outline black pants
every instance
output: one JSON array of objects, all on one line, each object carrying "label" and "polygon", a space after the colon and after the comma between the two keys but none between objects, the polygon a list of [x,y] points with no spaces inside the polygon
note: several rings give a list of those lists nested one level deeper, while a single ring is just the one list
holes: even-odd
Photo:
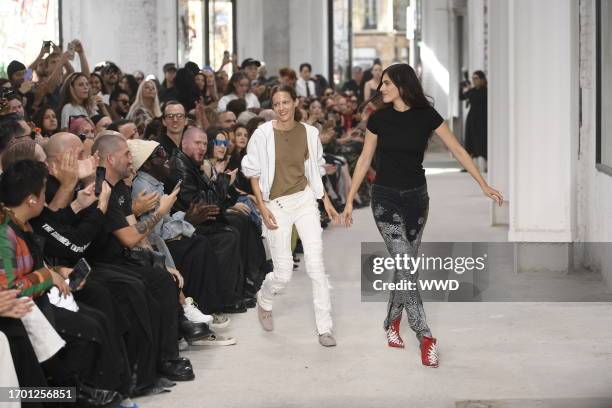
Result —
[{"label": "black pants", "polygon": [[[374,184],[372,188],[372,208],[376,224],[383,238],[389,253],[392,257],[406,254],[410,257],[416,257],[425,225],[427,220],[429,205],[429,198],[426,184],[413,189],[400,190]],[[418,287],[418,271],[413,274],[405,269],[395,271],[395,282],[397,283],[403,280],[417,282],[416,290],[395,290],[390,293],[387,315],[384,324],[386,330],[394,320],[402,317],[402,309],[406,309],[409,323],[419,340],[424,336],[432,336],[427,324],[424,310]]]},{"label": "black pants", "polygon": [[158,307],[158,303],[148,290],[147,285],[143,278],[132,269],[110,264],[96,264],[89,277],[86,286],[92,281],[102,283],[109,291],[111,295],[115,300],[121,314],[128,323],[127,327],[123,335],[124,340],[132,373],[135,378],[134,384],[137,390],[145,388],[153,384],[156,378],[157,368],[157,361],[159,350],[159,332],[160,328]]},{"label": "black pants", "polygon": [[[59,351],[58,357],[62,362],[63,368],[82,382],[96,388],[119,391],[122,395],[129,395],[131,381],[128,363],[123,344],[123,340],[117,332],[111,320],[103,313],[82,303],[79,303],[79,312],[73,312],[63,308],[50,306],[55,318],[56,329],[60,335],[66,342],[66,346]],[[60,384],[67,379],[57,379]]]},{"label": "black pants", "polygon": [[231,226],[238,230],[240,238],[241,255],[244,266],[244,289],[243,293],[245,297],[254,297],[260,287],[265,277],[265,273],[263,269],[266,259],[266,255],[261,236],[257,227],[247,215],[234,213],[230,214],[225,213],[225,216]]},{"label": "black pants", "polygon": [[233,297],[230,301],[226,300],[226,305],[231,305],[241,300],[243,291],[244,281],[244,273],[240,242],[240,234],[237,229],[229,225],[225,225],[219,222],[208,223],[197,226],[196,230],[197,234],[205,236],[210,241],[219,261],[219,268],[230,277],[235,277],[233,292]]},{"label": "black pants", "polygon": [[157,362],[177,357],[178,355],[178,315],[179,309],[178,296],[179,290],[171,275],[165,268],[161,268],[150,266],[143,266],[132,263],[127,259],[117,259],[117,265],[122,269],[126,269],[142,279],[151,297],[150,307],[150,311],[152,319],[158,329],[153,333],[156,338],[155,344],[159,344],[159,349],[157,353]]},{"label": "black pants", "polygon": [[174,261],[184,278],[183,292],[194,299],[206,314],[221,312],[224,305],[228,305],[235,301],[236,297],[235,289],[237,277],[235,269],[227,271],[220,268],[217,256],[209,239],[202,235],[194,234],[191,238],[183,237],[179,240],[170,241],[166,243]]}]

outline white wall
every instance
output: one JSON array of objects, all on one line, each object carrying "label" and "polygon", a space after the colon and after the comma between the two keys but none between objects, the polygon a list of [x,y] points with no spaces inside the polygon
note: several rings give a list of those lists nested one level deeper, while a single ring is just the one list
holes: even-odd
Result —
[{"label": "white wall", "polygon": [[451,22],[447,0],[428,0],[422,2],[422,42],[420,46],[420,56],[423,68],[422,75],[422,82],[425,92],[434,98],[436,110],[446,119],[450,116],[449,108],[451,99],[450,94],[451,53],[450,44],[452,44],[450,32]]},{"label": "white wall", "polygon": [[578,3],[572,0],[511,0],[509,4],[509,63],[509,86],[510,194],[509,241],[554,242],[572,242],[575,236],[575,173],[577,156],[578,112]]},{"label": "white wall", "polygon": [[116,0],[100,1],[62,0],[62,10],[63,38],[66,43],[77,37],[83,42],[91,69],[98,62],[109,60],[116,62],[124,72],[131,72],[137,69],[143,70],[147,74],[152,73],[161,77],[163,64],[167,62],[176,62],[177,54],[177,33],[176,0],[136,0],[122,1]]},{"label": "white wall", "polygon": [[596,138],[595,127],[596,121],[595,110],[596,70],[595,59],[595,2],[591,0],[581,1],[580,18],[582,26],[580,42],[582,59],[580,63],[580,84],[582,91],[582,125],[580,129],[580,153],[577,168],[578,199],[577,206],[577,240],[588,243],[584,245],[576,245],[576,259],[583,265],[597,271],[601,271],[609,287],[612,288],[612,176],[598,171],[595,166]]},{"label": "white wall", "polygon": [[504,203],[501,208],[492,202],[490,208],[491,224],[496,225],[507,225],[509,221],[509,136],[509,120],[508,116],[510,91],[509,80],[509,31],[508,12],[509,6],[507,1],[490,0],[489,4],[488,21],[488,41],[489,45],[488,52],[488,132],[488,183],[504,194]]},{"label": "white wall", "polygon": [[470,74],[476,70],[482,70],[486,72],[487,68],[485,65],[485,17],[484,12],[485,0],[468,0],[467,4],[468,10],[468,17],[467,21],[468,25],[469,57],[468,67]]},{"label": "white wall", "polygon": [[264,0],[238,0],[236,6],[236,31],[238,48],[237,52],[240,61],[248,57],[254,58],[269,63],[264,57],[264,42],[263,11],[263,4]]},{"label": "white wall", "polygon": [[328,68],[328,57],[327,0],[238,0],[237,5],[237,18],[238,22],[237,31],[239,54],[239,59],[250,57],[261,59],[266,62],[269,75],[278,75],[278,70],[283,67],[289,66],[297,71],[301,63],[306,62],[312,63],[313,73],[320,73],[327,76]]},{"label": "white wall", "polygon": [[290,66],[297,70],[302,62],[308,62],[312,65],[313,73],[321,74],[328,77],[328,51],[327,0],[290,0]]}]

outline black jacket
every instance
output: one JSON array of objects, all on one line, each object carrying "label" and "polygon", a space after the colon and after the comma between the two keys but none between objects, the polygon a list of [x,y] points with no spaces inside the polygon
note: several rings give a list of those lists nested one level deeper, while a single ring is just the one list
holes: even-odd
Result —
[{"label": "black jacket", "polygon": [[211,180],[202,173],[196,162],[179,150],[169,160],[171,177],[170,185],[175,185],[178,180],[182,178],[182,182],[179,194],[172,211],[187,211],[191,203],[203,201],[209,204],[222,205],[217,195],[215,187]]}]

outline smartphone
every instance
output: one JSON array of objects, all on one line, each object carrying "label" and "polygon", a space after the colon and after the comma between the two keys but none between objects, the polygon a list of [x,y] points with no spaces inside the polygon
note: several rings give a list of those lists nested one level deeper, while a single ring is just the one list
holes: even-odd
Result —
[{"label": "smartphone", "polygon": [[50,40],[45,40],[47,41],[43,41],[43,46],[44,48],[48,48],[51,52],[51,48],[53,44],[54,43]]},{"label": "smartphone", "polygon": [[74,41],[71,41],[68,45],[68,50],[70,53],[70,60],[73,60],[75,56],[75,49],[76,47]]},{"label": "smartphone", "polygon": [[24,75],[24,81],[31,81],[33,76],[33,71],[31,68],[27,68]]},{"label": "smartphone", "polygon": [[105,181],[105,175],[106,171],[105,167],[98,166],[96,169],[96,176],[94,188],[94,192],[95,196],[99,196],[102,190],[102,186],[104,181]]},{"label": "smartphone", "polygon": [[181,185],[183,180],[181,179],[179,179],[175,186],[174,185],[173,192],[180,188]]},{"label": "smartphone", "polygon": [[84,258],[81,258],[74,267],[72,272],[69,277],[69,286],[71,291],[75,291],[79,290],[79,287],[86,278],[87,278],[91,271],[91,267]]}]

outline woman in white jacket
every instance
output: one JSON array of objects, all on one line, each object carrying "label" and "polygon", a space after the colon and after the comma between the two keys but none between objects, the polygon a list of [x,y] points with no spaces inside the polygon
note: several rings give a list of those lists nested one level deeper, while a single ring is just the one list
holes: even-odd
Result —
[{"label": "woman in white jacket", "polygon": [[247,146],[247,152],[242,161],[242,171],[250,180],[264,224],[263,233],[269,245],[275,270],[267,275],[257,296],[258,318],[264,330],[273,331],[272,307],[273,297],[290,281],[293,269],[293,260],[291,250],[291,233],[294,223],[302,241],[307,272],[312,281],[314,306],[317,330],[320,344],[327,347],[337,345],[332,333],[333,325],[331,316],[330,287],[323,260],[322,235],[317,199],[323,199],[326,212],[333,221],[337,222],[339,218],[325,192],[321,178],[325,173],[322,147],[316,128],[300,122],[297,96],[293,87],[281,86],[274,89],[271,94],[272,106],[278,119],[263,124],[254,132]]}]

